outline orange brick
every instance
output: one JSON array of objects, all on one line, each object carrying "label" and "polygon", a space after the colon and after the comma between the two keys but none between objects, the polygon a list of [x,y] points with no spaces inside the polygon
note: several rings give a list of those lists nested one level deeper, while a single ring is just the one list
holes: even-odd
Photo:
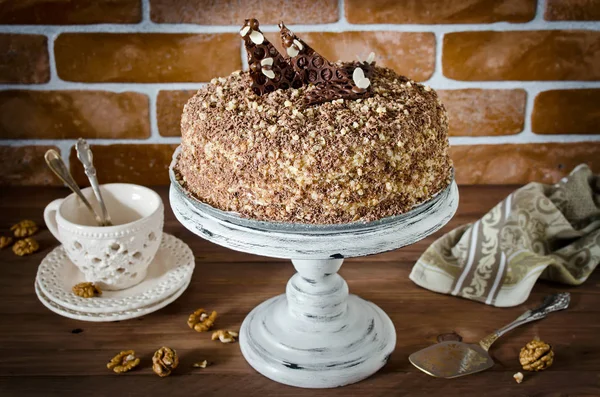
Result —
[{"label": "orange brick", "polygon": [[0,130],[2,139],[75,139],[79,137],[92,138],[146,138],[150,136],[148,97],[142,94],[129,92],[123,93],[116,93],[100,91],[41,91],[12,90],[8,91],[0,91]]},{"label": "orange brick", "polygon": [[488,80],[600,80],[600,32],[594,31],[508,31],[504,32],[490,31],[462,32],[445,34],[443,42],[443,55],[442,62],[444,75],[452,79],[473,81]]},{"label": "orange brick", "polygon": [[490,23],[502,21],[517,23],[530,21],[535,16],[536,0],[430,0],[426,1],[420,0],[345,0],[345,11],[347,20],[352,23],[366,24],[373,23],[418,24],[446,24],[469,23]]},{"label": "orange brick", "polygon": [[578,165],[586,162],[596,174],[600,172],[600,142],[580,142],[576,143],[515,144],[488,145],[451,146],[450,153],[455,165],[456,179],[459,184],[525,184],[533,181],[545,183],[556,183]]},{"label": "orange brick", "polygon": [[0,2],[0,24],[28,24],[61,25],[109,23],[136,23],[141,21],[141,0],[78,0],[74,1],[56,0],[28,0],[26,1],[6,1]]},{"label": "orange brick", "polygon": [[544,19],[558,21],[570,20],[579,21],[591,21],[600,20],[600,1],[596,0],[546,0],[546,8],[544,16]]},{"label": "orange brick", "polygon": [[48,81],[50,77],[48,51],[47,50],[47,38],[41,35],[9,34],[0,34],[0,83],[10,83],[33,84],[44,83]]},{"label": "orange brick", "polygon": [[555,90],[542,92],[535,98],[532,119],[532,131],[541,134],[600,134],[600,113],[599,109],[600,97],[600,89],[574,89],[572,90]]},{"label": "orange brick", "polygon": [[247,18],[257,18],[261,24],[276,24],[282,20],[289,24],[315,24],[336,22],[339,18],[338,0],[315,0],[289,1],[283,2],[279,0],[228,0],[216,1],[194,0],[151,0],[150,7],[152,21],[160,23],[192,23],[204,25],[237,25],[241,27]]},{"label": "orange brick", "polygon": [[63,80],[87,82],[128,82],[149,83],[172,82],[205,82],[214,77],[228,75],[233,71],[241,68],[240,49],[241,41],[238,33],[215,34],[127,34],[93,33],[88,34],[72,33],[60,34],[55,43],[55,55],[58,74]]},{"label": "orange brick", "polygon": [[440,90],[438,93],[449,114],[449,132],[451,136],[492,136],[517,134],[523,130],[525,115],[526,92],[522,89],[506,90],[463,89],[461,90]]},{"label": "orange brick", "polygon": [[0,158],[2,158],[2,167],[0,167],[0,186],[12,185],[17,186],[40,185],[62,186],[62,182],[57,178],[47,166],[44,159],[45,152],[50,149],[54,149],[60,152],[58,148],[54,146],[22,146],[18,147],[12,146],[0,146]]},{"label": "orange brick", "polygon": [[[159,144],[115,144],[111,145],[91,145],[98,172],[99,183],[123,182],[144,185],[165,185],[169,183],[168,168],[174,151],[177,145]],[[71,172],[80,186],[89,186],[89,182],[76,156],[74,146],[71,150],[70,163]]]},{"label": "orange brick", "polygon": [[[337,33],[327,32],[296,32],[297,35],[330,61],[355,61],[358,54],[363,60],[373,51],[376,55],[375,60],[378,66],[385,66],[393,69],[398,73],[418,81],[423,81],[429,79],[433,73],[435,61],[435,37],[433,33],[425,32],[362,31]],[[268,33],[264,35],[283,53],[278,33]]]},{"label": "orange brick", "polygon": [[162,136],[180,136],[181,132],[180,127],[181,117],[185,103],[196,93],[196,90],[182,90],[180,91],[160,91],[157,97],[157,119],[159,131]]}]

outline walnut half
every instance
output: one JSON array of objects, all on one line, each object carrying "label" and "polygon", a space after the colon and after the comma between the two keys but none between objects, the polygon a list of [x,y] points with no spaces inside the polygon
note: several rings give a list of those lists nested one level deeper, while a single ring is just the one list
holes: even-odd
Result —
[{"label": "walnut half", "polygon": [[90,298],[101,295],[102,293],[101,289],[98,286],[91,282],[82,282],[72,287],[72,292],[76,295],[83,298]]},{"label": "walnut half", "polygon": [[29,237],[36,233],[38,231],[38,227],[34,221],[30,220],[23,220],[15,224],[10,229],[13,233],[14,236],[18,238]]},{"label": "walnut half", "polygon": [[208,331],[212,328],[217,317],[217,312],[213,311],[210,315],[202,308],[197,310],[189,316],[187,323],[189,327],[193,329],[198,332],[204,332]]},{"label": "walnut half", "polygon": [[519,360],[524,370],[533,371],[537,371],[544,370],[553,364],[554,353],[550,345],[540,340],[533,340],[520,350]]},{"label": "walnut half", "polygon": [[168,347],[162,347],[154,353],[152,360],[153,364],[152,368],[155,373],[161,377],[165,377],[170,375],[172,371],[178,366],[179,360],[177,354],[175,350]]},{"label": "walnut half", "polygon": [[11,247],[14,253],[19,256],[23,256],[31,254],[39,250],[39,245],[36,240],[30,237],[18,241]]},{"label": "walnut half", "polygon": [[112,369],[116,373],[124,373],[129,371],[135,367],[140,364],[140,359],[136,357],[134,350],[125,350],[127,351],[122,351],[115,356],[111,360],[107,365],[107,369]]},{"label": "walnut half", "polygon": [[2,249],[6,247],[11,245],[13,241],[13,238],[9,236],[0,236],[0,249]]}]

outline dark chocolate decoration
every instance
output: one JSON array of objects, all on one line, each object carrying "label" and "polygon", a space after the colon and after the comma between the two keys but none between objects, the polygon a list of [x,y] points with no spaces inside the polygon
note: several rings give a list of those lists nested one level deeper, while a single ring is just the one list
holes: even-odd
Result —
[{"label": "dark chocolate decoration", "polygon": [[[246,33],[242,36],[248,56],[249,72],[253,82],[251,87],[254,93],[259,96],[280,89],[299,88],[303,85],[303,81],[296,73],[293,68],[267,39],[262,34],[259,28],[259,22],[255,19],[247,19],[241,31]],[[258,44],[252,41],[251,36],[252,32],[259,32],[262,36],[262,42]],[[272,58],[273,60],[271,65],[261,63],[262,60]],[[274,75],[272,78],[267,76],[271,70]]]},{"label": "dark chocolate decoration", "polygon": [[[349,76],[343,75],[341,71],[334,65],[299,38],[284,25],[283,20],[279,25],[282,44],[289,56],[288,61],[293,65],[294,69],[302,78],[305,84],[319,84],[343,80]],[[297,55],[291,56],[288,49],[299,51]]]},{"label": "dark chocolate decoration", "polygon": [[316,85],[316,89],[307,92],[305,98],[306,105],[313,105],[331,101],[337,99],[346,99],[352,100],[370,97],[372,93],[371,85],[366,89],[357,88],[351,76],[357,66],[364,70],[365,78],[372,80],[374,70],[373,66],[366,63],[353,62],[351,63],[344,63],[337,68],[345,76],[350,76],[338,80]]},{"label": "dark chocolate decoration", "polygon": [[326,102],[341,98],[346,99],[354,99],[365,98],[371,95],[371,85],[365,89],[357,87],[352,77],[355,69],[359,67],[364,70],[365,77],[371,80],[373,75],[374,63],[360,62],[345,63],[341,65],[333,64],[300,39],[281,22],[279,25],[282,44],[289,56],[288,60],[292,65],[297,74],[301,76],[305,84],[313,84],[318,88],[306,94],[305,102],[310,105]]}]

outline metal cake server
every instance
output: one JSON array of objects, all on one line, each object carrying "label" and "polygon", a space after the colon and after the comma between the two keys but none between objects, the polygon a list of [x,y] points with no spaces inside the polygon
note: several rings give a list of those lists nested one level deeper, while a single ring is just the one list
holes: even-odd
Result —
[{"label": "metal cake server", "polygon": [[83,165],[85,173],[89,180],[94,193],[100,205],[101,211],[102,212],[103,226],[112,226],[112,222],[107,210],[101,194],[100,187],[96,175],[96,170],[93,164],[93,155],[88,143],[85,139],[79,138],[76,144],[77,157]]},{"label": "metal cake server", "polygon": [[45,154],[45,160],[50,169],[81,199],[84,204],[93,215],[97,223],[101,226],[104,226],[101,218],[95,211],[81,191],[69,171],[66,165],[56,150],[50,148]]},{"label": "metal cake server", "polygon": [[409,360],[415,367],[432,376],[450,379],[471,374],[485,370],[492,367],[494,363],[488,352],[491,345],[500,337],[509,331],[521,325],[546,317],[548,313],[566,309],[570,302],[570,294],[566,292],[551,295],[546,297],[541,306],[535,309],[526,311],[514,321],[482,339],[478,344],[470,344],[454,341],[441,342],[416,352],[409,356]]}]

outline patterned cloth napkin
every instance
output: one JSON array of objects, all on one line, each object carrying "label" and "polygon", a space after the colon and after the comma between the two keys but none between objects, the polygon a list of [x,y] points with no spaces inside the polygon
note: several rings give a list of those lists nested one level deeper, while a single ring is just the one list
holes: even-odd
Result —
[{"label": "patterned cloth napkin", "polygon": [[515,191],[475,223],[464,225],[446,234],[432,244],[413,267],[410,277],[417,285],[436,292],[450,294],[500,307],[517,306],[525,301],[538,278],[574,285],[582,284],[600,262],[600,175],[594,175],[586,165],[580,165],[573,170],[570,175],[554,185],[531,183]]}]

